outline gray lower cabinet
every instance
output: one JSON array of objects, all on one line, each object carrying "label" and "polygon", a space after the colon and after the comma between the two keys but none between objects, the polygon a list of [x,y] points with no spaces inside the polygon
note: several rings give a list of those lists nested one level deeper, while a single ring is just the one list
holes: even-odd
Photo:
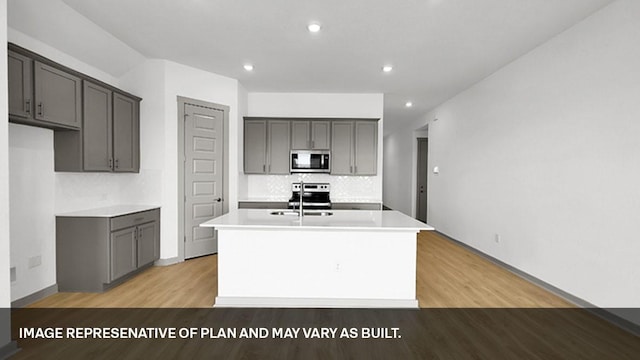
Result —
[{"label": "gray lower cabinet", "polygon": [[83,85],[83,125],[81,131],[55,131],[54,140],[55,171],[78,172],[139,172],[139,100],[121,94],[103,86],[84,80]]},{"label": "gray lower cabinet", "polygon": [[290,122],[286,120],[245,120],[244,125],[244,172],[247,174],[289,174]]},{"label": "gray lower cabinet", "polygon": [[159,238],[160,209],[151,210],[111,217],[81,216],[56,216],[56,239],[57,283],[60,291],[76,291],[101,292],[124,281],[134,274],[150,265],[159,258]]},{"label": "gray lower cabinet", "polygon": [[332,175],[377,175],[377,140],[378,122],[369,120],[355,121],[332,121],[331,148],[332,159],[331,170]]}]

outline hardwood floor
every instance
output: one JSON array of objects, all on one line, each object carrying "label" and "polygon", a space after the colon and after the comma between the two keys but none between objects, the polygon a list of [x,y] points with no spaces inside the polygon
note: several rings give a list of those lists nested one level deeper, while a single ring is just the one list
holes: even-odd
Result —
[{"label": "hardwood floor", "polygon": [[[425,232],[418,234],[417,277],[417,296],[421,308],[524,308],[533,307],[556,308],[574,307],[570,303],[523,279],[433,232]],[[217,294],[217,256],[213,255],[194,259],[166,267],[153,267],[121,285],[104,293],[59,293],[30,305],[30,307],[138,307],[211,307]]]},{"label": "hardwood floor", "polygon": [[[174,359],[178,358],[201,359],[532,359],[637,359],[640,352],[640,339],[542,289],[435,233],[422,231],[418,237],[417,292],[421,310],[347,309],[212,309],[217,287],[217,256],[202,257],[171,266],[151,268],[125,283],[102,294],[74,293],[59,293],[35,303],[28,308],[14,311],[12,319],[13,337],[23,350],[16,355],[16,359],[57,359],[80,358],[105,359]],[[313,328],[399,329],[401,337],[367,339],[361,336],[355,339],[273,338],[192,338],[127,340],[101,339],[73,339],[51,340],[18,337],[20,327],[43,327],[119,329],[125,328],[182,328],[254,329]]]}]

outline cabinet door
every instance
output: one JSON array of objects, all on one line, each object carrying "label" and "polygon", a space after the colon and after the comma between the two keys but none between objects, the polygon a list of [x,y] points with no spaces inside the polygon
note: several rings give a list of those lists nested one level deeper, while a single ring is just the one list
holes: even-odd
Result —
[{"label": "cabinet door", "polygon": [[289,121],[283,120],[270,120],[268,123],[268,157],[267,172],[270,174],[289,174],[290,172],[289,164],[290,148],[290,130]]},{"label": "cabinet door", "polygon": [[310,122],[301,120],[295,121],[291,121],[291,149],[311,149],[310,138]]},{"label": "cabinet door", "polygon": [[110,280],[113,281],[127,274],[136,269],[137,265],[136,252],[136,247],[137,227],[132,227],[116,231],[111,233],[110,240]]},{"label": "cabinet door", "polygon": [[248,174],[262,174],[266,173],[266,142],[267,138],[266,129],[266,120],[246,120],[244,124],[244,172]]},{"label": "cabinet door", "polygon": [[158,238],[157,225],[155,221],[150,223],[144,224],[137,227],[138,234],[137,241],[137,268],[151,263],[157,259],[156,255],[158,252],[158,247],[157,240]]},{"label": "cabinet door", "polygon": [[84,80],[83,85],[83,126],[82,130],[83,136],[83,169],[86,171],[111,171],[113,166],[112,151],[112,91]]},{"label": "cabinet door", "polygon": [[330,121],[311,121],[311,149],[321,149],[323,150],[330,149],[330,140],[331,130]]},{"label": "cabinet door", "polygon": [[139,172],[139,105],[137,101],[118,93],[113,93],[113,154],[114,162],[113,169],[117,172]]},{"label": "cabinet door", "polygon": [[331,174],[338,175],[351,175],[353,172],[353,129],[354,121],[333,121],[331,127],[332,127],[331,140]]},{"label": "cabinet door", "polygon": [[66,127],[79,129],[81,125],[81,79],[75,76],[53,67],[40,63],[36,61],[34,73],[35,81],[35,119],[54,124],[62,125]]},{"label": "cabinet door", "polygon": [[8,50],[8,97],[9,115],[25,118],[31,118],[33,106],[32,98],[33,94],[32,78],[33,70],[33,63],[31,59]]},{"label": "cabinet door", "polygon": [[355,132],[354,173],[358,175],[375,175],[377,168],[377,131],[378,123],[373,121],[355,121]]}]

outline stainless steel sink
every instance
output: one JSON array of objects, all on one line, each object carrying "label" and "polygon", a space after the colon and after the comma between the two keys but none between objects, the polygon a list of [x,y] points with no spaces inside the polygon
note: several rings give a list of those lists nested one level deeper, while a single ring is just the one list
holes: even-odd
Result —
[{"label": "stainless steel sink", "polygon": [[[305,211],[303,216],[329,216],[333,215],[333,213],[328,211]],[[297,211],[273,211],[269,213],[271,214],[269,215],[285,216],[299,216],[299,212]]]}]

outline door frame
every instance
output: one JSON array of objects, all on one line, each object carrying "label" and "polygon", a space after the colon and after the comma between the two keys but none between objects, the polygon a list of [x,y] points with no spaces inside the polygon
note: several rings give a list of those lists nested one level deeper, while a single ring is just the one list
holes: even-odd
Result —
[{"label": "door frame", "polygon": [[222,156],[223,162],[222,214],[229,212],[229,115],[230,107],[225,105],[200,100],[179,96],[177,96],[178,112],[178,147],[177,151],[178,155],[177,159],[178,175],[178,196],[177,200],[178,204],[178,261],[185,261],[185,233],[184,228],[185,220],[184,197],[185,199],[184,180],[184,165],[186,158],[184,150],[185,118],[185,113],[184,109],[186,104],[215,109],[223,111],[223,152]]}]

